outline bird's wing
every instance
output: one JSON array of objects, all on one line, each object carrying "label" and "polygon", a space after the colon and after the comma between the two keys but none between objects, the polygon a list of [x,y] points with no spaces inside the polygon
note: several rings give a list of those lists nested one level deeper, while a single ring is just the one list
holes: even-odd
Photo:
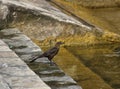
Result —
[{"label": "bird's wing", "polygon": [[55,54],[56,55],[59,49],[56,47],[54,47],[52,48],[42,54],[47,57],[48,56]]}]

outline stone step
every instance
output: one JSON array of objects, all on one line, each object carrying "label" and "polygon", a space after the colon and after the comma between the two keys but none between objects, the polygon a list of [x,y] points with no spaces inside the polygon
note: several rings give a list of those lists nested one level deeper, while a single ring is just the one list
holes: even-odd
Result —
[{"label": "stone step", "polygon": [[0,46],[0,89],[52,89],[44,83],[39,77],[40,76],[38,76],[28,67],[24,61],[23,61],[11,50],[9,48],[4,42],[0,40],[0,44],[3,44],[1,45]]},{"label": "stone step", "polygon": [[19,57],[23,60],[25,61],[29,61],[29,59],[35,55],[40,54],[42,52],[40,48],[36,44],[32,42],[30,38],[25,35],[16,28],[12,28],[8,29],[4,29],[0,31],[0,34],[3,36],[1,37],[3,41],[7,43],[12,50],[14,50],[18,55],[19,53]]},{"label": "stone step", "polygon": [[0,89],[10,89],[9,85],[7,83],[2,77],[0,74]]}]

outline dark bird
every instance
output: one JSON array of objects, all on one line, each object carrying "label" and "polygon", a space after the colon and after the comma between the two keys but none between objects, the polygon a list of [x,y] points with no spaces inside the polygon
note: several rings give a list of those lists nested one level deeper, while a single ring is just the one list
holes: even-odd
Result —
[{"label": "dark bird", "polygon": [[65,43],[62,42],[57,42],[54,47],[48,50],[39,56],[31,60],[30,63],[34,62],[36,59],[44,57],[47,57],[51,64],[53,64],[52,60],[55,55],[59,52],[60,46],[60,45]]}]

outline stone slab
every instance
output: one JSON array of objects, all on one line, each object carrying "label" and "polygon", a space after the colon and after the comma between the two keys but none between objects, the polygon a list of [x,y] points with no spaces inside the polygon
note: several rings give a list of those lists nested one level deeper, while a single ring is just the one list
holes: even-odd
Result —
[{"label": "stone slab", "polygon": [[0,51],[0,58],[18,58],[18,57],[14,52],[10,51]]},{"label": "stone slab", "polygon": [[25,47],[27,48],[19,49],[14,49],[15,52],[20,53],[28,54],[29,53],[38,52],[42,51],[37,47],[30,47],[32,48]]},{"label": "stone slab", "polygon": [[45,85],[46,84],[42,83],[43,82],[39,80],[39,77],[32,76],[26,77],[28,76],[24,76],[20,77],[9,77],[5,78],[7,82],[8,80],[10,82],[12,87],[22,87],[28,89],[26,88],[30,89],[28,88],[33,88],[34,89],[34,87],[38,87],[40,89],[43,87],[45,87]]},{"label": "stone slab", "polygon": [[1,76],[3,76],[7,75],[15,77],[13,76],[35,76],[34,72],[29,70],[29,68],[28,67],[23,65],[19,66],[15,66],[11,67],[6,63],[6,67],[2,67],[0,71],[1,74],[5,74]]},{"label": "stone slab", "polygon": [[[6,46],[4,47],[0,46],[3,48],[0,48],[0,89],[52,89],[44,83],[25,63],[11,50]],[[9,49],[11,51],[5,51],[5,49]],[[1,40],[0,42],[2,42]]]},{"label": "stone slab", "polygon": [[3,45],[4,46],[0,46],[0,52],[7,51],[11,51],[8,47]]},{"label": "stone slab", "polygon": [[8,84],[7,83],[2,77],[1,75],[0,78],[0,89],[10,89]]},{"label": "stone slab", "polygon": [[52,18],[57,19],[59,21],[70,23],[78,25],[82,27],[84,27],[88,29],[92,29],[91,28],[83,24],[79,21],[70,16],[67,15],[62,12],[58,9],[54,7],[47,2],[45,1],[47,0],[0,0],[1,1],[6,4],[11,5],[17,8],[17,7],[21,7],[27,10],[32,11],[33,14],[39,15],[43,14],[42,15],[48,16]]},{"label": "stone slab", "polygon": [[21,61],[21,59],[17,58],[0,58],[0,65],[5,64],[6,64],[11,67],[17,67],[15,66],[19,67],[23,67],[21,65],[27,66],[25,62]]},{"label": "stone slab", "polygon": [[5,29],[1,31],[0,32],[4,37],[2,40],[3,40],[8,44],[10,48],[16,52],[18,55],[19,53],[19,55],[22,59],[26,61],[32,57],[32,55],[37,55],[35,54],[41,53],[41,49],[38,47],[40,46],[38,46],[30,40],[30,38],[23,34],[22,35],[22,31],[21,33],[17,28],[11,28],[9,29]]},{"label": "stone slab", "polygon": [[0,41],[0,46],[6,45],[1,39]]},{"label": "stone slab", "polygon": [[30,58],[31,60],[32,55],[30,54],[21,54],[23,55],[19,55],[21,59],[25,61],[29,61]]},{"label": "stone slab", "polygon": [[31,47],[39,47],[37,45],[30,40],[24,40],[26,41],[22,40],[23,41],[19,40],[16,41],[12,40],[4,40],[7,41],[8,44],[13,46],[17,48],[18,46],[18,48],[21,47],[25,47],[23,48],[28,47],[30,48]]},{"label": "stone slab", "polygon": [[71,77],[64,75],[66,76],[62,76],[58,77],[59,76],[55,77],[57,76],[46,77],[42,77],[43,80],[47,82],[51,81],[55,81],[64,83],[69,82],[75,84],[76,83]]}]

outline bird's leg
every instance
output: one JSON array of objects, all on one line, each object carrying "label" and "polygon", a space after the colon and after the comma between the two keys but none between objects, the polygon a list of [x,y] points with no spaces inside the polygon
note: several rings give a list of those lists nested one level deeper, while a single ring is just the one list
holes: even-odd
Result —
[{"label": "bird's leg", "polygon": [[50,62],[50,66],[54,66],[52,65],[54,64],[52,60]]},{"label": "bird's leg", "polygon": [[56,65],[51,59],[50,64],[51,66]]}]

